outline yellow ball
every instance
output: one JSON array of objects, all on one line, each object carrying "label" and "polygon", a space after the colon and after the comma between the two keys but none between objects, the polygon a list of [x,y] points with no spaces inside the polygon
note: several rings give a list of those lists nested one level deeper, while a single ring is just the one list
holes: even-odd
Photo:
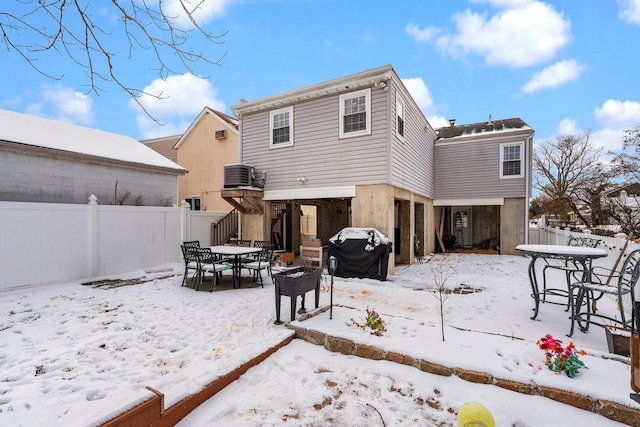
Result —
[{"label": "yellow ball", "polygon": [[459,427],[495,427],[495,422],[493,416],[487,408],[479,403],[475,402],[467,402],[460,407],[457,418]]}]

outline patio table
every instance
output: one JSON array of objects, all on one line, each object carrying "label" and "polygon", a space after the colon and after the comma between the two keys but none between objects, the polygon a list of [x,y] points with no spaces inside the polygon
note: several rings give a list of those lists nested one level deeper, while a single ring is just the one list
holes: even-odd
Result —
[{"label": "patio table", "polygon": [[591,262],[593,259],[602,258],[607,256],[607,252],[603,249],[577,246],[553,245],[527,244],[516,245],[516,250],[530,257],[531,259],[528,269],[528,273],[533,296],[535,304],[534,314],[530,319],[536,319],[539,308],[541,294],[557,295],[566,293],[570,299],[569,290],[566,291],[558,289],[546,289],[541,293],[539,289],[535,268],[536,261],[540,258],[547,260],[552,259],[562,260],[566,262],[577,262],[582,266],[583,280],[589,281],[591,274]]},{"label": "patio table", "polygon": [[240,280],[242,265],[241,261],[243,256],[254,254],[262,252],[263,248],[220,245],[215,246],[211,246],[212,253],[228,257],[232,257],[233,261],[232,267],[233,277],[233,287],[237,289],[240,285]]}]

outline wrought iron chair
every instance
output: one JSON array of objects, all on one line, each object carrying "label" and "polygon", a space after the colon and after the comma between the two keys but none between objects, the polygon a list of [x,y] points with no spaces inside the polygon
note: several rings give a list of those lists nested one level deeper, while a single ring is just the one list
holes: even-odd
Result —
[{"label": "wrought iron chair", "polygon": [[238,239],[236,242],[236,246],[245,247],[251,247],[251,242],[253,242],[249,239]]},{"label": "wrought iron chair", "polygon": [[196,282],[195,290],[199,290],[199,286],[204,280],[205,274],[212,274],[212,285],[210,291],[212,291],[214,286],[218,284],[222,272],[226,270],[232,270],[232,265],[224,263],[218,263],[210,248],[193,248],[191,250],[196,252],[197,256],[198,279]]},{"label": "wrought iron chair", "polygon": [[256,260],[242,264],[242,268],[252,271],[254,281],[259,281],[262,287],[264,287],[261,271],[265,269],[271,278],[272,274],[273,246],[274,245],[270,245],[262,248],[263,250],[257,254]]},{"label": "wrought iron chair", "polygon": [[[571,327],[569,337],[573,334],[576,321],[581,331],[586,332],[590,323],[604,327],[610,324],[625,328],[631,327],[632,317],[626,312],[634,308],[635,298],[635,287],[640,275],[640,249],[631,252],[626,258],[619,272],[599,267],[593,267],[591,274],[591,280],[587,281],[582,280],[571,284],[570,289]],[[610,295],[616,298],[619,314],[619,318],[613,315],[596,312],[595,303],[605,295]],[[597,322],[591,318],[598,318],[610,322],[607,324]]]},{"label": "wrought iron chair", "polygon": [[194,249],[199,247],[199,241],[192,241],[190,242],[184,242],[181,246],[183,257],[185,264],[185,270],[181,287],[185,285],[189,274],[189,270],[193,270],[194,272],[192,280],[197,277],[198,273],[198,262],[197,255]]},{"label": "wrought iron chair", "polygon": [[[546,296],[547,294],[559,296],[569,296],[569,289],[571,285],[571,275],[577,273],[582,273],[583,271],[582,267],[577,261],[566,261],[562,264],[549,264],[547,260],[547,265],[544,266],[542,276],[543,274],[543,284],[542,301],[546,303]],[[547,290],[547,278],[546,273],[547,269],[563,270],[565,274],[567,285],[567,290],[561,289],[553,289]],[[601,240],[588,237],[574,237],[572,236],[567,243],[567,246],[590,247],[595,249]],[[565,312],[570,310],[570,303],[567,299],[566,308]],[[591,268],[590,261],[586,268]],[[556,303],[560,305],[565,303]]]}]

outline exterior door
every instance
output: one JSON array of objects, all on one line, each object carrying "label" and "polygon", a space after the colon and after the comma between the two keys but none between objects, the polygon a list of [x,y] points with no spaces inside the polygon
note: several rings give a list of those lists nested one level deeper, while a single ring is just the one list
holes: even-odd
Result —
[{"label": "exterior door", "polygon": [[455,245],[457,246],[470,248],[472,246],[471,211],[471,207],[452,207],[452,227],[453,233],[456,238]]}]

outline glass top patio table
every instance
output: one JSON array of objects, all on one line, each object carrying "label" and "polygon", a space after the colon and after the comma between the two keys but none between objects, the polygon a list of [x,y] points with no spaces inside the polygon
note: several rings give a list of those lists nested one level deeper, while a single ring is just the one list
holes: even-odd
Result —
[{"label": "glass top patio table", "polygon": [[607,257],[607,253],[604,249],[586,247],[562,245],[520,244],[516,246],[516,250],[530,257],[531,261],[528,268],[528,273],[532,291],[532,296],[535,302],[534,313],[531,319],[536,319],[538,314],[541,294],[538,285],[535,267],[535,263],[540,258],[545,259],[556,259],[577,262],[582,266],[583,276],[583,280],[589,280],[591,273],[590,267],[592,259]]}]

